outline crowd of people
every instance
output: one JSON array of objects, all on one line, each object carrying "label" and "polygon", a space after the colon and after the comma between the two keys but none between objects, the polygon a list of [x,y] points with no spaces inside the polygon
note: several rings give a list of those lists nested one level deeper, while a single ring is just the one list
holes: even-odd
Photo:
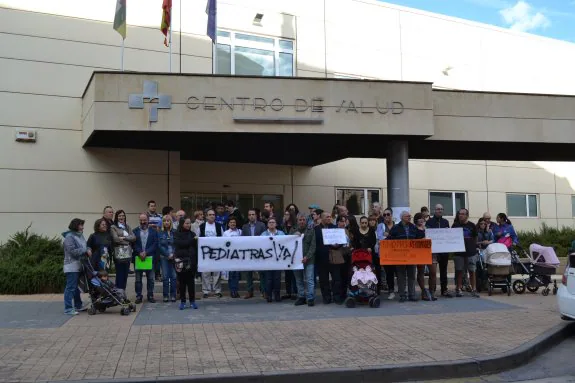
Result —
[{"label": "crowd of people", "polygon": [[[295,306],[315,304],[315,288],[318,280],[323,304],[342,304],[346,297],[350,276],[351,255],[353,250],[362,249],[371,253],[378,281],[377,294],[386,293],[389,300],[394,300],[399,294],[399,302],[424,300],[436,301],[437,268],[440,276],[440,295],[446,298],[463,297],[463,284],[470,283],[472,297],[478,297],[475,274],[478,250],[498,241],[510,247],[518,242],[514,228],[504,213],[497,214],[497,223],[491,222],[491,215],[486,212],[476,225],[469,220],[469,212],[466,208],[459,209],[452,225],[443,217],[444,207],[439,204],[434,207],[433,216],[426,207],[412,217],[409,211],[401,211],[399,223],[394,222],[392,208],[383,209],[379,203],[373,203],[371,215],[357,218],[344,206],[337,205],[330,211],[325,211],[315,204],[310,205],[307,213],[301,212],[293,202],[283,211],[276,211],[273,202],[266,202],[262,210],[251,208],[244,217],[233,201],[213,205],[189,215],[183,210],[178,211],[168,206],[158,213],[155,201],[148,201],[146,212],[139,214],[139,225],[133,229],[127,222],[125,211],[106,206],[103,211],[103,216],[94,223],[94,231],[86,240],[83,233],[85,221],[75,218],[64,235],[64,271],[66,278],[64,301],[66,314],[77,315],[83,308],[78,286],[82,260],[89,260],[96,271],[107,272],[113,264],[116,272],[115,288],[126,290],[129,274],[135,273],[136,305],[143,302],[143,279],[145,275],[147,302],[154,303],[155,281],[162,281],[163,302],[176,302],[179,294],[179,309],[198,308],[195,299],[196,278],[201,278],[203,300],[212,295],[222,298],[221,279],[227,279],[231,298],[240,298],[239,285],[242,274],[246,284],[244,299],[254,298],[254,272],[241,273],[236,271],[208,272],[198,273],[197,237],[302,235],[304,269],[280,271],[258,271],[260,296],[270,302],[294,299]],[[449,254],[433,254],[430,265],[414,265],[380,266],[379,253],[379,242],[386,239],[399,240],[425,238],[425,229],[461,227],[464,235],[465,251],[454,255],[456,293],[449,292],[447,272]],[[324,245],[322,232],[324,228],[344,228],[348,243],[344,245]],[[283,273],[285,294],[281,295],[281,279]],[[428,287],[425,286],[425,276],[428,272]],[[420,289],[421,296],[416,293],[416,283]]]}]

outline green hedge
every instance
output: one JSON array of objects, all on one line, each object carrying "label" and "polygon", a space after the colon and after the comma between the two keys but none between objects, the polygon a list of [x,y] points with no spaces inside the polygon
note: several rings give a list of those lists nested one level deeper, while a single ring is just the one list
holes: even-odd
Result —
[{"label": "green hedge", "polygon": [[29,226],[24,231],[20,231],[11,236],[8,241],[0,246],[0,294],[29,294],[52,293],[63,293],[65,285],[65,277],[63,271],[63,253],[62,240],[58,238],[50,238],[42,235],[32,234]]},{"label": "green hedge", "polygon": [[534,243],[544,246],[554,247],[558,257],[563,257],[567,256],[569,247],[571,249],[571,244],[575,239],[575,229],[570,227],[563,227],[560,229],[553,228],[543,224],[539,230],[531,231],[518,231],[518,236],[520,244],[524,249],[528,250],[529,246]]}]

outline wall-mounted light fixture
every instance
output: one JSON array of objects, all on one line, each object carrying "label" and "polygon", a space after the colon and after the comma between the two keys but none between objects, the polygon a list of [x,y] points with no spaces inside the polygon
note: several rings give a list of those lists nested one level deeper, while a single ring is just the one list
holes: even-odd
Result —
[{"label": "wall-mounted light fixture", "polygon": [[253,21],[253,25],[260,26],[262,26],[262,21],[264,14],[260,13],[257,13],[254,18]]}]

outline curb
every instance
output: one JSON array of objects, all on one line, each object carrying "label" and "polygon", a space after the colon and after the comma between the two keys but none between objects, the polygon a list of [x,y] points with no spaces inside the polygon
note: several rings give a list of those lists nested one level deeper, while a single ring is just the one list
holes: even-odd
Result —
[{"label": "curb", "polygon": [[83,380],[75,382],[67,380],[67,383],[85,383],[89,382],[108,383],[132,383],[136,382],[155,383],[280,383],[291,383],[296,380],[300,383],[309,383],[328,382],[332,383],[345,382],[369,383],[400,382],[419,380],[428,380],[451,379],[493,374],[518,367],[527,363],[536,356],[541,354],[568,337],[575,335],[575,323],[557,325],[547,332],[528,342],[512,350],[492,356],[466,359],[454,361],[434,362],[406,365],[384,365],[379,367],[355,368],[345,368],[281,371],[253,373],[201,375],[174,377],[111,379]]}]

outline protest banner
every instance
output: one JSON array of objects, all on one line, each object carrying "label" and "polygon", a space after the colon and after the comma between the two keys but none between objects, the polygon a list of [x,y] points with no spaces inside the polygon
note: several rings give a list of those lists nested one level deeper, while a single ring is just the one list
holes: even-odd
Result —
[{"label": "protest banner", "polygon": [[440,253],[465,252],[465,246],[463,236],[463,230],[460,226],[459,228],[426,229],[425,233],[427,238],[432,240],[432,253]]},{"label": "protest banner", "polygon": [[303,269],[302,259],[303,257],[302,240],[300,236],[288,235],[290,236],[222,237],[202,237],[198,239],[198,272],[215,272],[224,270],[235,271],[293,270]]},{"label": "protest banner", "polygon": [[386,265],[426,265],[432,263],[431,240],[427,239],[419,239],[417,240],[381,240],[379,249],[380,253],[380,264],[385,266]]},{"label": "protest banner", "polygon": [[324,245],[347,245],[347,239],[345,229],[337,228],[331,229],[322,229],[323,241]]}]

